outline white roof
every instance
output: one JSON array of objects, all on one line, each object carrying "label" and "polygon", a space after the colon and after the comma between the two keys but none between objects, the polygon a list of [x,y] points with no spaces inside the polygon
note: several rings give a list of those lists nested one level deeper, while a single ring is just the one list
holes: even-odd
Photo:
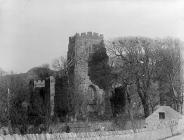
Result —
[{"label": "white roof", "polygon": [[182,118],[182,115],[178,112],[173,109],[169,106],[159,106],[161,107],[157,107],[159,108],[151,114],[151,115],[146,118],[146,120],[150,119],[153,115],[154,116],[160,112],[165,112],[165,114],[166,114],[168,118],[173,119],[178,119]]}]

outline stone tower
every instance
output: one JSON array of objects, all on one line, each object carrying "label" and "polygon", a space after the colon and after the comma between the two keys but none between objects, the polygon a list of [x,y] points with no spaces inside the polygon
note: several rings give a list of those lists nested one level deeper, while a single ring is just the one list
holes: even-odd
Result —
[{"label": "stone tower", "polygon": [[69,68],[69,77],[70,85],[74,91],[73,95],[74,94],[73,98],[75,98],[76,102],[74,101],[76,105],[75,108],[76,106],[75,112],[84,116],[88,114],[90,112],[95,112],[99,114],[103,114],[104,112],[104,91],[101,89],[91,81],[89,76],[88,75],[88,64],[89,56],[97,49],[94,45],[100,44],[103,40],[103,35],[96,33],[88,32],[86,33],[82,33],[80,34],[76,33],[73,37],[69,37],[69,41],[67,59],[68,64]]}]

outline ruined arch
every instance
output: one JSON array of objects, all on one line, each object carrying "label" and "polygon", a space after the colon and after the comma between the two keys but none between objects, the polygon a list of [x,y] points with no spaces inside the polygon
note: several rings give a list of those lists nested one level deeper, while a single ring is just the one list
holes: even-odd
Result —
[{"label": "ruined arch", "polygon": [[93,85],[89,85],[88,88],[87,92],[88,100],[87,106],[88,108],[88,112],[95,112],[96,111],[97,101],[97,90],[95,86]]},{"label": "ruined arch", "polygon": [[88,91],[87,92],[88,96],[89,104],[95,104],[97,99],[97,91],[94,85],[89,85],[88,87]]}]

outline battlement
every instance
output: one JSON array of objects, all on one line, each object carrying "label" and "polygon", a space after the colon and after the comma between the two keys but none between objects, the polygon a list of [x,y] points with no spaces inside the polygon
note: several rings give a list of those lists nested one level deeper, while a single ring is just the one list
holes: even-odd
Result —
[{"label": "battlement", "polygon": [[45,87],[45,80],[34,80],[34,87]]},{"label": "battlement", "polygon": [[75,38],[78,39],[103,39],[103,34],[99,34],[94,32],[86,32],[88,33],[85,32],[80,34],[78,33],[77,32],[74,36],[70,37],[69,36],[69,40],[71,40]]}]

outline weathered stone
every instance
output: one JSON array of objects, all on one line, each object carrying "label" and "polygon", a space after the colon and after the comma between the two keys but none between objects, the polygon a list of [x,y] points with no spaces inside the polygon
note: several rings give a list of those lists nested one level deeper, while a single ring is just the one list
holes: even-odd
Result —
[{"label": "weathered stone", "polygon": [[89,56],[95,51],[95,47],[94,45],[100,44],[103,40],[103,35],[98,35],[98,33],[95,33],[89,32],[87,33],[81,33],[81,35],[77,33],[75,36],[69,38],[68,53],[67,59],[69,67],[69,80],[75,92],[74,94],[77,94],[78,98],[79,96],[82,101],[80,103],[76,103],[76,104],[80,104],[80,106],[77,111],[76,109],[74,113],[79,114],[78,112],[82,112],[82,115],[86,117],[89,112],[98,112],[99,115],[102,115],[104,112],[104,91],[101,89],[91,81],[88,75],[88,64]]}]

